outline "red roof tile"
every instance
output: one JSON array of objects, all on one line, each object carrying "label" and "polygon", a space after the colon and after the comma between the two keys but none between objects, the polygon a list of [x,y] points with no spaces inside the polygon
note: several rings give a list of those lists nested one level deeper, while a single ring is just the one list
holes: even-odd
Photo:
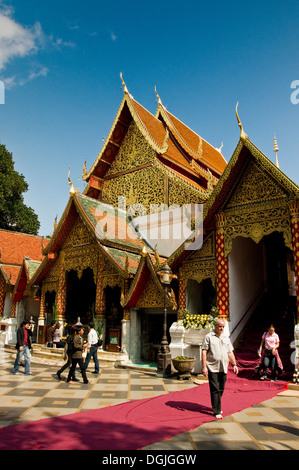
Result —
[{"label": "red roof tile", "polygon": [[[24,257],[29,257],[37,261],[42,261],[43,257],[42,252],[42,237],[4,230],[0,229],[0,249],[1,257],[0,261],[2,264],[13,265],[21,266],[23,262]],[[46,246],[49,240],[44,240],[44,246]]]}]

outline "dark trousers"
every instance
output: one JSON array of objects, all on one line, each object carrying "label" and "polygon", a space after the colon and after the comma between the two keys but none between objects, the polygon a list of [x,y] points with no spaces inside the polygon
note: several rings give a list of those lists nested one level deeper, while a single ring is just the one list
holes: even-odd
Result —
[{"label": "dark trousers", "polygon": [[276,366],[276,359],[275,355],[272,354],[272,352],[264,356],[263,361],[262,368],[263,366],[263,375],[266,376],[268,367],[271,369],[272,377],[274,377],[276,376],[275,372]]},{"label": "dark trousers", "polygon": [[86,374],[86,370],[82,358],[73,358],[72,360],[72,364],[68,375],[67,382],[69,382],[74,377],[75,371],[77,364],[79,365],[84,383],[88,383],[88,380]]},{"label": "dark trousers", "polygon": [[227,377],[227,373],[221,372],[216,373],[208,371],[208,373],[210,392],[211,402],[212,408],[214,415],[220,414],[221,412],[221,398],[223,394]]},{"label": "dark trousers", "polygon": [[[71,367],[72,363],[72,361],[71,356],[70,358],[69,356],[67,361],[61,368],[58,372],[58,374],[60,374],[66,369],[70,367]],[[75,370],[74,373],[72,377],[72,380],[75,380]]]}]

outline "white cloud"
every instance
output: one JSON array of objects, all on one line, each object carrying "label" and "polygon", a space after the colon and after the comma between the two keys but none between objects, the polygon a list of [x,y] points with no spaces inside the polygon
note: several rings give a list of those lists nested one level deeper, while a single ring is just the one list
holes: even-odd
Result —
[{"label": "white cloud", "polygon": [[[44,41],[44,35],[40,23],[37,22],[33,27],[29,28],[24,27],[9,16],[8,17],[8,10],[2,10],[0,13],[0,70],[5,69],[8,63],[15,58],[21,58],[36,53],[39,49],[43,47]],[[10,10],[9,14],[11,14]]]},{"label": "white cloud", "polygon": [[[14,15],[14,11],[12,7],[5,4],[3,0],[0,0],[0,71],[2,76],[5,69],[5,72],[9,71],[9,66],[13,61],[36,55],[43,49],[61,50],[66,47],[71,48],[75,47],[74,43],[70,41],[65,41],[61,38],[56,38],[52,35],[45,35],[39,22],[37,22],[32,26],[25,26],[15,20]],[[7,89],[11,89],[15,86],[21,86],[39,77],[46,77],[50,69],[36,61],[33,64],[32,61],[27,61],[20,74],[14,73],[6,77],[1,76],[2,81],[4,82]]]},{"label": "white cloud", "polygon": [[9,90],[16,86],[21,86],[25,85],[29,82],[39,77],[46,77],[49,71],[48,67],[36,65],[34,69],[25,74],[25,72],[24,71],[23,76],[12,75],[11,77],[7,77],[2,80],[5,85],[5,89]]}]

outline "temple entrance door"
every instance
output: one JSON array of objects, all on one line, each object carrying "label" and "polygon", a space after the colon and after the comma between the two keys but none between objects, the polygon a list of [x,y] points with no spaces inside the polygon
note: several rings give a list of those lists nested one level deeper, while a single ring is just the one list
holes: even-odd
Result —
[{"label": "temple entrance door", "polygon": [[[287,260],[291,251],[285,246],[283,234],[278,232],[265,236],[258,244],[249,238],[238,237],[234,239],[232,249],[229,255],[230,308],[230,318],[232,331],[237,324],[239,329],[244,325],[260,302],[266,296],[267,300],[266,305],[271,317],[271,322],[275,322],[276,318],[281,318],[288,304],[288,283]],[[263,316],[266,316],[266,311],[263,311]],[[270,310],[273,305],[274,309]]]},{"label": "temple entrance door", "polygon": [[93,316],[92,314],[94,306],[96,291],[96,287],[94,281],[92,268],[86,268],[83,272],[82,277],[79,279],[77,271],[72,270],[67,273],[67,284],[66,307],[66,321],[70,323],[76,323],[79,317],[82,324],[86,324],[92,320]]},{"label": "temple entrance door", "polygon": [[288,287],[287,264],[287,252],[291,250],[285,247],[283,237],[281,233],[275,232],[274,233],[264,238],[266,257],[267,290],[271,296],[277,298],[279,302],[285,303],[288,296]]}]

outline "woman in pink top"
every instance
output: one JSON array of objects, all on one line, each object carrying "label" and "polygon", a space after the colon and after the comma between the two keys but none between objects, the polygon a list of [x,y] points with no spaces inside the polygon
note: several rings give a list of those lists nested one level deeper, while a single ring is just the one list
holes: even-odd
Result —
[{"label": "woman in pink top", "polygon": [[[275,329],[273,325],[270,325],[268,332],[263,333],[262,340],[257,354],[262,355],[261,367],[263,371],[261,376],[261,380],[267,379],[267,372],[268,366],[271,370],[271,376],[272,380],[277,380],[276,372],[277,368],[282,373],[282,366],[280,358],[277,350],[280,344],[279,335],[275,333]],[[261,354],[263,349],[263,355]]]}]

